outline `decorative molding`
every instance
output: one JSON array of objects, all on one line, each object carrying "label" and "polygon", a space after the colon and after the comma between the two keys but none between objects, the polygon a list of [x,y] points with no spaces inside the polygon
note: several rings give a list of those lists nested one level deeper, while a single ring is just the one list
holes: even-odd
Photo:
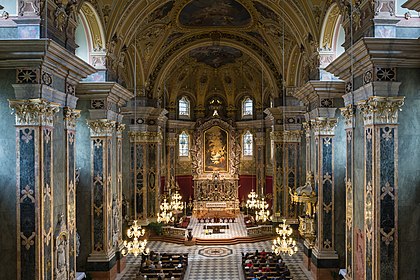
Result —
[{"label": "decorative molding", "polygon": [[358,104],[363,115],[365,125],[372,124],[396,124],[398,121],[398,111],[402,110],[401,108],[404,104],[405,97],[401,96],[390,97],[374,96],[370,96],[367,100],[361,101]]},{"label": "decorative molding", "polygon": [[29,99],[27,100],[9,100],[9,106],[14,112],[16,116],[16,125],[22,126],[31,125],[53,126],[54,122],[54,116],[59,110],[59,104],[50,102],[44,99]]}]

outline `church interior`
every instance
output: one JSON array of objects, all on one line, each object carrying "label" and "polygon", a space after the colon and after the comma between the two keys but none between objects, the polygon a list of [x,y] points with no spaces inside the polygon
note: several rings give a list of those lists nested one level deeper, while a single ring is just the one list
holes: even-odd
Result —
[{"label": "church interior", "polygon": [[72,0],[1,0],[0,5],[0,235],[0,279],[38,280],[67,279],[180,279],[203,280],[210,279],[409,280],[420,279],[420,70],[420,0]]}]

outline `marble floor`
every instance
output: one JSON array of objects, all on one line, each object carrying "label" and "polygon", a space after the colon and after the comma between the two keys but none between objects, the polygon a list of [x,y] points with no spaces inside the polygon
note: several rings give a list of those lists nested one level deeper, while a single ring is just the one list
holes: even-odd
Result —
[{"label": "marble floor", "polygon": [[[241,264],[241,252],[253,252],[256,250],[270,250],[272,242],[270,241],[224,246],[187,246],[161,242],[149,242],[148,247],[155,252],[178,253],[188,253],[188,267],[186,273],[185,279],[190,280],[224,280],[228,279],[237,280],[244,280]],[[285,255],[284,259],[291,272],[294,280],[312,280],[312,277],[303,268],[302,262],[303,256],[302,250],[299,250],[296,254],[291,257]],[[127,259],[127,268],[118,276],[117,280],[127,280],[136,279],[136,274],[139,269],[141,259],[130,256]]]},{"label": "marble floor", "polygon": [[[235,221],[231,223],[199,223],[197,218],[193,217],[191,219],[189,227],[193,228],[192,233],[194,237],[205,239],[226,239],[243,236],[247,236],[246,227],[244,223],[243,214],[233,220]],[[205,230],[204,227],[207,226],[218,225],[228,225],[229,229],[223,229],[221,233],[209,234],[205,234]]]}]

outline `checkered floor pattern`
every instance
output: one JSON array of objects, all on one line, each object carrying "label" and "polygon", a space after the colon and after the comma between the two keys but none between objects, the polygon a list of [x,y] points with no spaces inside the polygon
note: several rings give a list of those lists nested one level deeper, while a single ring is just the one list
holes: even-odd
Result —
[{"label": "checkered floor pattern", "polygon": [[[237,280],[244,280],[241,264],[241,252],[253,252],[256,250],[262,251],[264,248],[267,252],[271,247],[272,241],[254,243],[233,245],[227,246],[219,246],[233,250],[233,254],[223,257],[208,257],[197,254],[199,250],[210,246],[190,246],[178,245],[162,242],[149,242],[148,247],[155,252],[180,253],[189,253],[188,263],[189,263],[186,273],[185,279],[190,280],[224,280],[228,279]],[[313,280],[309,273],[304,272],[302,264],[303,254],[301,249],[298,253],[291,257],[285,255],[284,259],[291,272],[294,280]],[[129,280],[136,279],[136,274],[140,266],[140,258],[135,258],[130,255],[127,259],[127,268],[117,278],[117,280]]]}]

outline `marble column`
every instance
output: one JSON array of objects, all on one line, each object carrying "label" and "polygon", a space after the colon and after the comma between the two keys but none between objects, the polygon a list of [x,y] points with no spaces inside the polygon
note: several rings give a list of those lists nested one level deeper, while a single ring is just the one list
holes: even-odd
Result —
[{"label": "marble column", "polygon": [[116,184],[116,193],[113,199],[112,208],[113,206],[113,225],[114,243],[116,248],[117,264],[117,272],[120,273],[124,270],[125,266],[126,258],[122,255],[123,243],[123,225],[122,208],[123,186],[123,163],[122,165],[123,157],[122,149],[123,137],[123,132],[125,129],[125,124],[118,122],[116,124],[116,171],[117,177]]},{"label": "marble column", "polygon": [[16,171],[17,181],[17,231],[18,235],[17,242],[17,268],[18,272],[17,279],[53,279],[54,275],[53,266],[54,262],[53,249],[53,211],[54,207],[53,194],[53,142],[54,115],[59,111],[59,104],[53,103],[43,99],[30,99],[26,100],[10,100],[9,104],[16,116],[16,157],[17,167]]},{"label": "marble column", "polygon": [[364,185],[364,197],[365,201],[364,214],[364,230],[366,235],[364,252],[365,256],[365,279],[398,279],[398,112],[404,103],[404,97],[399,96],[391,97],[372,96],[365,100],[361,101],[357,104],[363,114],[364,124],[364,139],[365,149],[364,160],[365,164]]},{"label": "marble column", "polygon": [[112,162],[114,160],[112,149],[112,137],[117,122],[106,119],[88,120],[90,131],[91,159],[91,192],[91,231],[92,235],[91,246],[91,252],[88,259],[90,266],[89,271],[96,272],[100,271],[101,276],[104,272],[107,279],[112,279],[116,272],[117,268],[111,262],[115,255],[115,249],[113,243],[113,228],[112,224],[113,220],[112,201],[113,197],[112,186]]},{"label": "marble column", "polygon": [[315,174],[315,187],[318,196],[316,222],[317,224],[317,237],[315,241],[315,245],[312,251],[312,263],[317,267],[314,271],[317,275],[316,279],[328,279],[330,276],[329,268],[335,268],[338,264],[338,256],[335,251],[334,240],[334,163],[333,159],[334,141],[334,131],[337,123],[337,119],[333,118],[318,117],[311,120],[311,126],[313,127],[315,144],[315,164],[314,168]]},{"label": "marble column", "polygon": [[160,172],[161,144],[162,136],[160,132],[129,131],[131,147],[131,166],[134,190],[134,208],[135,210],[134,217],[146,219],[155,217],[159,211],[160,177]]},{"label": "marble column", "polygon": [[80,111],[65,106],[64,111],[65,139],[66,167],[66,217],[68,226],[69,240],[68,238],[69,250],[69,279],[76,279],[76,266],[77,244],[76,221],[76,173],[75,156],[76,148],[75,150],[76,128],[76,122],[80,115]]}]

